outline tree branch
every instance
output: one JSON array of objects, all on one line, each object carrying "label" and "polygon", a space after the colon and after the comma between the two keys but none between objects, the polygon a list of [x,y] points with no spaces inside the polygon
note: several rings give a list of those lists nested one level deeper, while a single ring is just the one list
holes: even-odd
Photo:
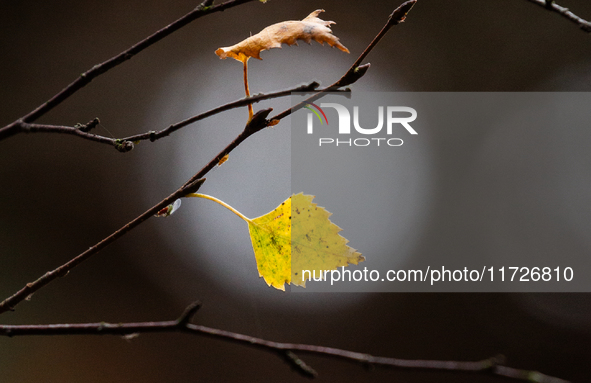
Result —
[{"label": "tree branch", "polygon": [[551,0],[526,0],[532,3],[536,4],[547,9],[547,10],[555,12],[559,14],[563,17],[578,25],[580,29],[588,33],[591,33],[591,22],[588,21],[578,16],[571,12],[568,8],[560,6]]},{"label": "tree branch", "polygon": [[293,92],[314,92],[319,85],[316,81],[289,89],[265,94],[264,93],[258,94],[225,104],[177,123],[171,125],[167,128],[157,132],[153,131],[118,139],[88,133],[89,130],[93,128],[99,123],[98,118],[86,124],[77,124],[75,127],[55,125],[27,123],[21,120],[16,121],[14,124],[22,133],[53,133],[74,135],[84,139],[113,146],[118,150],[122,152],[127,152],[132,150],[137,141],[147,140],[154,141],[168,136],[174,132],[191,124],[229,110],[265,100],[288,96]]},{"label": "tree branch", "polygon": [[[289,109],[270,119],[266,119],[272,110],[271,108],[258,111],[246,125],[243,131],[234,140],[188,181],[172,194],[109,236],[63,265],[47,273],[33,282],[29,283],[15,294],[0,303],[0,314],[14,309],[15,305],[23,301],[31,294],[59,277],[67,274],[70,270],[125,234],[179,198],[196,191],[189,190],[195,186],[199,187],[205,180],[205,175],[219,163],[221,159],[227,155],[244,141],[252,135],[268,126],[276,124],[280,120],[296,110],[296,107]],[[312,96],[315,99],[321,97],[330,89],[336,90],[342,86],[346,86],[356,81],[364,75],[370,64],[356,66],[375,46],[392,26],[404,21],[407,13],[418,0],[411,0],[405,2],[393,12],[385,26],[346,73],[336,83]]]},{"label": "tree branch", "polygon": [[92,141],[115,146],[116,139],[88,133],[77,127],[43,124],[28,123],[20,121],[16,123],[20,132],[25,133],[53,133],[73,135]]},{"label": "tree branch", "polygon": [[228,154],[242,142],[255,133],[261,130],[267,126],[269,122],[266,118],[273,109],[268,108],[255,113],[252,120],[246,126],[242,133],[194,176],[182,186],[173,193],[121,228],[84,252],[75,257],[66,263],[55,269],[46,273],[35,281],[28,283],[20,290],[0,303],[0,314],[9,311],[13,311],[16,304],[20,303],[32,294],[59,277],[65,276],[71,269],[89,258],[152,216],[175,201],[176,199],[181,198],[188,194],[196,192],[205,180],[204,175],[217,165],[223,156]]},{"label": "tree branch", "polygon": [[242,142],[255,133],[265,128],[268,124],[267,116],[273,109],[265,109],[256,113],[240,135],[193,177],[173,193],[121,228],[84,252],[80,254],[61,266],[51,271],[46,273],[35,281],[28,283],[20,290],[0,303],[0,314],[9,311],[13,311],[16,304],[20,303],[33,293],[59,277],[65,276],[71,269],[89,258],[152,216],[175,201],[176,199],[181,198],[188,194],[196,192],[205,180],[204,176],[214,167],[218,164],[222,157],[228,154]]},{"label": "tree branch", "polygon": [[11,337],[18,336],[45,335],[115,335],[124,336],[133,334],[150,333],[177,332],[188,333],[236,343],[274,353],[283,358],[294,370],[307,377],[315,377],[317,373],[297,356],[294,352],[326,356],[352,362],[356,362],[366,366],[378,366],[401,369],[462,372],[490,374],[522,381],[545,383],[569,383],[562,379],[546,375],[536,371],[524,370],[505,366],[503,357],[499,356],[477,361],[414,360],[373,356],[368,354],[328,347],[304,344],[275,342],[251,336],[190,323],[193,316],[202,305],[198,301],[188,306],[177,320],[154,322],[124,323],[107,323],[103,322],[79,324],[25,325],[0,325],[0,335]]},{"label": "tree branch", "polygon": [[157,204],[124,226],[85,251],[64,264],[53,270],[46,273],[35,281],[28,283],[20,290],[0,303],[0,314],[5,312],[14,310],[14,306],[24,300],[32,294],[59,277],[65,276],[68,272],[76,266],[89,258],[149,218],[153,216],[159,211],[172,203],[177,199],[182,197],[187,194],[196,192],[206,179],[199,179],[180,188]]},{"label": "tree branch", "polygon": [[190,124],[210,117],[216,114],[239,107],[245,106],[264,100],[282,97],[291,95],[292,92],[314,92],[319,85],[319,83],[314,81],[314,82],[289,89],[266,94],[258,94],[235,101],[215,108],[172,125],[167,128],[157,132],[150,132],[136,135],[124,138],[121,140],[130,141],[148,140],[154,141],[167,136],[176,131]]},{"label": "tree branch", "polygon": [[[391,27],[400,23],[404,20],[409,10],[413,7],[417,0],[409,0],[399,6],[390,16],[386,25],[368,46],[355,62],[339,80],[330,86],[319,91],[316,94],[301,102],[295,106],[280,113],[264,121],[265,126],[260,125],[259,130],[267,126],[275,125],[281,120],[308,103],[323,97],[326,93],[336,91],[355,82],[363,76],[369,68],[370,64],[358,65],[377,44]],[[203,177],[227,154],[247,138],[240,134],[228,147],[223,150],[200,171],[187,182],[192,182]],[[258,122],[254,121],[258,113],[256,113],[249,125],[257,125]],[[265,116],[265,119],[272,109],[268,109],[269,113]]]},{"label": "tree branch", "polygon": [[[549,383],[566,383],[566,381],[533,371],[522,370],[502,365],[502,358],[495,357],[477,361],[455,361],[415,360],[381,357],[329,347],[291,343],[281,343],[191,323],[192,318],[200,307],[200,303],[194,303],[186,308],[182,315],[176,320],[159,322],[62,324],[46,325],[0,325],[0,335],[8,336],[45,335],[127,335],[158,332],[180,332],[194,334],[237,343],[275,353],[283,358],[297,371],[307,377],[317,376],[315,371],[298,357],[294,352],[321,355],[360,363],[364,365],[411,369],[486,373],[519,380]],[[337,82],[300,104],[268,119],[271,109],[258,111],[247,124],[241,134],[186,183],[169,196],[106,238],[61,266],[28,284],[12,296],[0,303],[0,313],[11,310],[28,296],[59,277],[66,275],[70,270],[134,228],[179,198],[197,191],[205,180],[204,176],[225,156],[250,136],[268,126],[273,125],[308,102],[319,98],[329,91],[335,91],[354,83],[365,74],[370,64],[359,65],[391,27],[403,21],[417,0],[411,0],[404,3],[392,13],[386,25],[350,68]],[[87,133],[98,121],[75,127],[37,124],[31,123],[65,100],[92,80],[178,29],[201,16],[254,0],[231,0],[217,6],[212,6],[214,0],[206,0],[193,11],[118,55],[90,69],[59,93],[30,113],[0,130],[0,140],[20,132],[49,131],[75,135],[98,142],[125,146],[133,141],[162,138],[183,127],[217,113],[265,99],[287,95],[291,90],[250,97],[227,104],[180,122],[158,132],[150,132],[117,140]],[[587,32],[591,32],[591,25],[563,8],[551,3],[551,9],[576,22]],[[295,90],[310,91],[318,87],[316,82]],[[541,0],[528,0],[535,3],[548,3]]]},{"label": "tree branch", "polygon": [[104,62],[96,65],[82,74],[74,81],[61,91],[29,113],[18,120],[0,129],[0,140],[7,138],[20,132],[21,123],[30,123],[36,120],[70,97],[97,77],[113,68],[130,59],[137,54],[147,48],[193,21],[203,16],[237,6],[255,0],[230,0],[218,5],[212,5],[214,0],[205,0],[196,8],[179,19],[137,43],[128,49]]}]

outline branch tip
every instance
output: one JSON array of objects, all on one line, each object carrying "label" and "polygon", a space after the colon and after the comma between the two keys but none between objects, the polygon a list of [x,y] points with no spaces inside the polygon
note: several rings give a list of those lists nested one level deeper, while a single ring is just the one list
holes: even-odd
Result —
[{"label": "branch tip", "polygon": [[200,301],[196,301],[187,306],[182,314],[177,320],[177,326],[181,327],[185,327],[192,319],[198,310],[201,308],[202,304]]},{"label": "branch tip", "polygon": [[418,1],[416,0],[409,0],[402,4],[396,9],[394,11],[390,16],[389,25],[395,25],[400,23],[404,21],[408,13],[416,3]]},{"label": "branch tip", "polygon": [[314,81],[312,82],[306,86],[305,85],[306,90],[313,90],[317,89],[320,85],[320,83],[316,81]]}]

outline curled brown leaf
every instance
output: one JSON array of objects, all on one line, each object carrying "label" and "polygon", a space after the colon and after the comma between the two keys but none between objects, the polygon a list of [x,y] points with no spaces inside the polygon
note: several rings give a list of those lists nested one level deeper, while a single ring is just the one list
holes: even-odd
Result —
[{"label": "curled brown leaf", "polygon": [[273,48],[281,48],[282,43],[290,45],[297,45],[297,40],[302,40],[309,44],[313,39],[322,45],[326,42],[332,47],[336,47],[344,52],[349,53],[349,50],[339,42],[339,38],[333,35],[330,27],[333,21],[325,21],[317,17],[324,10],[320,9],[313,12],[301,21],[287,21],[271,25],[267,27],[260,32],[246,39],[235,45],[228,47],[219,48],[215,53],[222,59],[230,57],[242,62],[246,61],[251,57],[261,59],[260,54],[261,51]]}]

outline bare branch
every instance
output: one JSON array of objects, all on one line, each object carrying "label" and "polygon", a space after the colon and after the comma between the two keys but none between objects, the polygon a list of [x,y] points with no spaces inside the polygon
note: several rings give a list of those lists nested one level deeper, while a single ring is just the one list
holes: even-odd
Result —
[{"label": "bare branch", "polygon": [[30,295],[59,277],[64,276],[73,268],[97,253],[102,249],[116,240],[179,198],[183,197],[188,194],[196,192],[205,180],[204,175],[208,173],[214,166],[218,164],[222,157],[228,154],[242,142],[255,133],[265,128],[269,123],[267,117],[273,109],[268,108],[255,113],[252,119],[245,127],[244,131],[206,166],[182,186],[173,193],[121,228],[84,252],[75,257],[66,263],[55,269],[46,273],[35,281],[28,283],[20,290],[0,303],[0,314],[5,312],[14,310],[15,305],[23,301]]},{"label": "bare branch", "polygon": [[0,314],[5,312],[14,310],[15,305],[23,301],[30,295],[59,277],[64,276],[73,268],[101,250],[149,218],[153,216],[159,211],[172,203],[177,199],[183,197],[188,194],[196,192],[205,180],[204,176],[219,162],[221,158],[228,154],[242,142],[255,133],[265,128],[268,124],[267,116],[273,109],[266,109],[255,113],[252,120],[246,125],[244,131],[206,166],[182,186],[169,196],[115,232],[98,243],[61,266],[51,271],[46,273],[41,277],[34,281],[26,284],[22,289],[0,303]]},{"label": "bare branch", "polygon": [[185,326],[192,321],[193,318],[196,313],[201,307],[202,306],[201,302],[197,301],[191,304],[187,307],[183,313],[177,320],[177,325],[183,327]]},{"label": "bare branch", "polygon": [[213,1],[206,0],[195,9],[179,19],[137,43],[131,47],[106,61],[93,67],[80,75],[77,79],[47,101],[28,114],[22,117],[18,120],[0,129],[0,140],[4,139],[20,132],[20,123],[30,123],[36,120],[70,97],[97,77],[131,58],[140,52],[193,21],[203,16],[220,11],[255,0],[230,0],[218,5],[212,5]]},{"label": "bare branch", "polygon": [[177,199],[194,192],[196,192],[206,179],[202,179],[186,184],[180,188],[157,204],[124,226],[85,251],[59,267],[46,273],[35,281],[28,283],[20,290],[0,303],[0,314],[5,312],[14,310],[14,306],[24,300],[30,295],[59,277],[65,276],[69,271],[101,250],[105,247],[136,227],[165,207],[172,203]]},{"label": "bare branch", "polygon": [[27,123],[20,120],[13,123],[18,130],[23,133],[53,133],[74,135],[84,139],[113,146],[118,150],[122,152],[128,152],[134,148],[134,142],[145,140],[155,141],[168,136],[174,132],[191,124],[229,110],[265,100],[288,96],[293,92],[314,92],[319,85],[316,81],[310,83],[284,90],[265,94],[263,93],[240,99],[217,107],[210,110],[177,123],[171,125],[167,128],[157,132],[153,131],[118,139],[87,133],[99,123],[98,118],[95,119],[86,124],[77,124],[75,127],[55,125]]},{"label": "bare branch", "polygon": [[81,128],[66,126],[43,124],[28,123],[19,121],[17,125],[19,129],[22,133],[53,133],[74,135],[92,141],[115,146],[116,139],[88,133],[81,129]]},{"label": "bare branch", "polygon": [[[57,278],[66,274],[73,268],[125,234],[133,228],[137,226],[177,199],[192,192],[187,190],[203,179],[207,173],[212,169],[227,155],[245,140],[255,133],[277,122],[288,115],[293,111],[297,110],[297,106],[283,112],[276,116],[269,119],[267,118],[272,110],[271,108],[258,111],[247,124],[242,132],[225,148],[197,173],[175,192],[109,236],[63,265],[52,271],[48,272],[34,282],[29,283],[15,294],[0,303],[0,314],[14,309],[15,305],[23,301],[31,294]],[[369,66],[356,66],[375,46],[391,26],[396,25],[403,21],[410,10],[417,0],[411,0],[405,2],[392,13],[387,24],[346,73],[334,84],[311,97],[315,99],[320,97],[331,89],[336,90],[341,87],[348,85],[359,79],[366,71]]]},{"label": "bare branch", "polygon": [[588,21],[576,15],[567,8],[561,6],[557,4],[551,0],[526,0],[532,3],[536,4],[549,10],[555,12],[559,14],[563,17],[578,25],[580,29],[588,33],[591,33],[591,22]]},{"label": "bare branch", "polygon": [[275,342],[242,334],[190,323],[191,318],[201,306],[200,302],[195,302],[187,307],[179,319],[170,321],[129,323],[107,323],[103,322],[79,324],[27,325],[0,325],[0,335],[6,336],[57,335],[117,335],[121,336],[145,333],[181,332],[204,336],[240,344],[275,353],[289,363],[291,367],[306,377],[315,377],[317,373],[297,356],[294,352],[326,356],[359,363],[366,366],[378,366],[402,369],[479,373],[490,374],[523,381],[546,383],[569,383],[564,380],[534,371],[525,370],[504,366],[504,358],[499,356],[477,361],[410,360],[406,359],[373,356],[368,354],[328,347],[304,344]]},{"label": "bare branch", "polygon": [[256,112],[253,117],[248,123],[242,133],[240,133],[237,137],[206,165],[185,184],[185,186],[202,178],[222,160],[228,154],[253,134],[267,127],[269,123],[268,116],[272,110],[272,108],[268,108]]},{"label": "bare branch", "polygon": [[158,132],[150,132],[124,138],[121,140],[130,141],[148,140],[154,141],[167,136],[176,131],[190,124],[210,117],[216,114],[232,109],[252,104],[264,100],[287,96],[291,95],[292,92],[310,92],[315,90],[320,84],[316,82],[311,82],[311,83],[285,90],[266,94],[258,94],[248,97],[223,105],[169,126],[169,127]]},{"label": "bare branch", "polygon": [[[0,325],[0,335],[8,336],[47,335],[127,335],[141,333],[170,332],[182,332],[219,339],[275,353],[284,359],[297,371],[306,377],[314,377],[318,374],[293,352],[321,355],[372,366],[380,366],[403,369],[467,372],[496,375],[517,380],[550,383],[567,383],[566,381],[537,372],[504,366],[502,357],[494,357],[478,361],[413,360],[383,357],[322,346],[275,342],[246,335],[194,324],[190,321],[202,305],[197,302],[188,306],[178,319],[158,322],[61,324],[45,325]],[[319,85],[315,83],[284,91],[248,97],[222,106],[180,122],[158,132],[150,132],[121,139],[112,139],[88,133],[99,121],[75,127],[37,124],[33,122],[69,97],[98,76],[132,57],[144,49],[199,17],[254,0],[231,0],[213,7],[213,0],[206,0],[193,11],[118,55],[92,68],[51,99],[27,115],[0,130],[0,140],[20,132],[54,132],[74,135],[94,141],[113,145],[123,152],[133,148],[132,141],[149,140],[153,141],[166,136],[192,123],[230,109],[251,104],[263,100],[287,95],[294,91],[313,91]],[[336,91],[355,82],[365,74],[370,64],[360,64],[392,26],[402,22],[417,0],[411,0],[404,3],[393,12],[385,26],[344,75],[330,87],[321,90],[304,102],[269,119],[272,109],[259,110],[246,125],[243,132],[186,183],[169,196],[106,238],[61,266],[28,284],[12,296],[0,303],[0,313],[11,310],[28,296],[59,277],[66,275],[70,270],[137,226],[177,199],[198,190],[205,180],[204,176],[225,156],[250,136],[286,117],[305,103],[318,99],[330,91]],[[552,2],[541,0],[527,0],[549,8],[576,23],[587,32],[591,32],[591,24]]]}]

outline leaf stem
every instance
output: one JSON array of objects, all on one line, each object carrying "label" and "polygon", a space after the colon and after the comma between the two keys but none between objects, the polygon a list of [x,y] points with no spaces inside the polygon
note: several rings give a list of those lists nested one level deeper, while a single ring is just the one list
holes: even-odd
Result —
[{"label": "leaf stem", "polygon": [[247,222],[250,222],[251,220],[235,209],[229,205],[222,201],[212,196],[204,194],[198,193],[192,193],[185,196],[186,197],[197,197],[207,199],[216,202],[221,205],[228,209]]},{"label": "leaf stem", "polygon": [[[250,58],[246,57],[243,62],[243,72],[245,89],[246,97],[250,97],[250,94],[248,82],[248,64],[247,64],[249,59]],[[252,119],[254,112],[253,113],[253,108],[251,103],[248,104],[249,118],[248,122]]]}]

